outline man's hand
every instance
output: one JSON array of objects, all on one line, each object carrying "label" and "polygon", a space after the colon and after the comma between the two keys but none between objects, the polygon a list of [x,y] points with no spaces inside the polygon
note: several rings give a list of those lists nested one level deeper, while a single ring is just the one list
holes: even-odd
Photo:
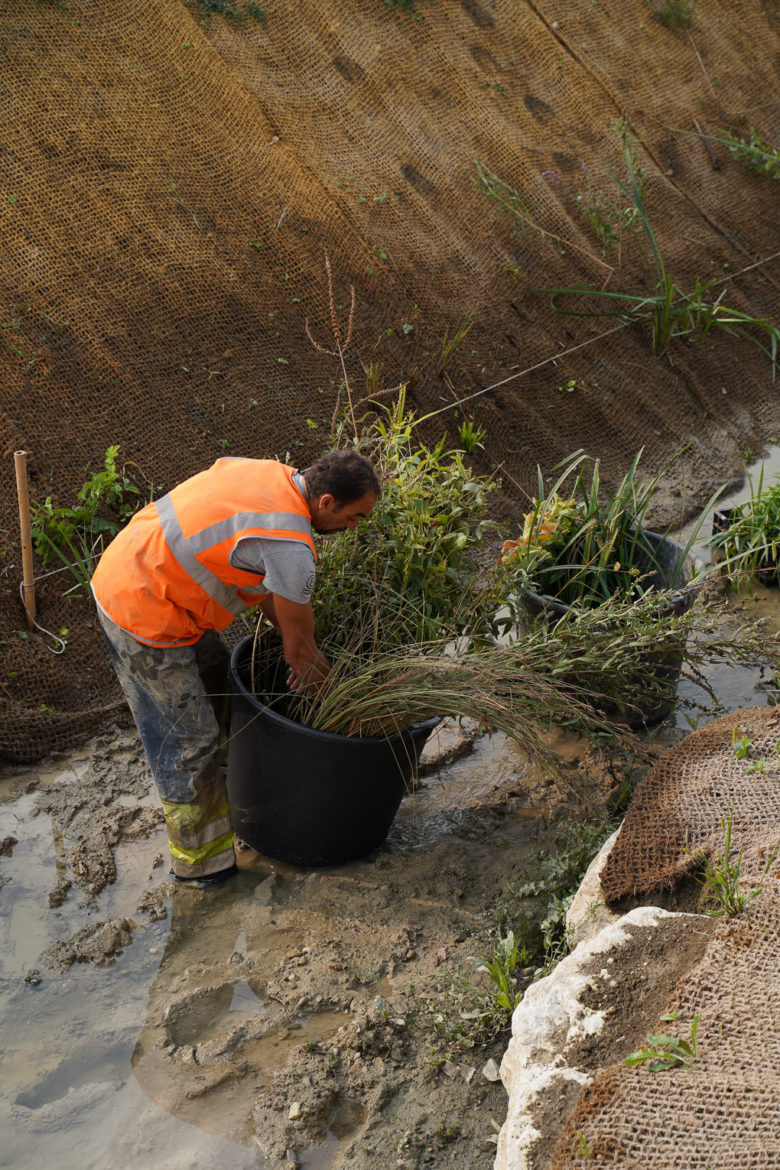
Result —
[{"label": "man's hand", "polygon": [[311,603],[302,604],[274,595],[272,603],[263,605],[263,611],[282,634],[284,657],[290,668],[287,683],[289,688],[299,693],[313,696],[319,693],[330,671],[330,664],[317,646],[314,636],[314,621]]}]

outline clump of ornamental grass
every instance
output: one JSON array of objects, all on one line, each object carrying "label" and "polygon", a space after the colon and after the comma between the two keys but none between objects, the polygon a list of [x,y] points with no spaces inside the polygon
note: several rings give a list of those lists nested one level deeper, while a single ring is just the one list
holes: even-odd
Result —
[{"label": "clump of ornamental grass", "polygon": [[373,736],[390,734],[434,715],[473,718],[487,731],[501,731],[518,742],[540,765],[559,770],[547,736],[556,728],[575,732],[603,746],[637,749],[633,736],[624,720],[627,705],[667,700],[673,685],[657,667],[671,656],[683,654],[685,674],[713,698],[704,671],[714,664],[761,666],[780,671],[780,638],[763,623],[745,622],[735,629],[717,600],[702,600],[695,613],[668,614],[655,595],[630,601],[611,599],[598,608],[565,614],[553,629],[543,622],[535,623],[521,636],[503,646],[481,647],[438,640],[382,654],[362,654],[354,641],[338,654],[328,645],[333,670],[319,698],[290,697],[281,686],[263,698],[267,703],[285,705],[285,713],[308,727],[348,735]]},{"label": "clump of ornamental grass", "polygon": [[721,519],[721,529],[713,533],[708,544],[727,573],[739,572],[743,577],[760,576],[766,584],[778,584],[778,561],[780,557],[780,482],[764,485],[764,466],[755,485],[749,474],[750,499],[724,513],[715,513]]}]

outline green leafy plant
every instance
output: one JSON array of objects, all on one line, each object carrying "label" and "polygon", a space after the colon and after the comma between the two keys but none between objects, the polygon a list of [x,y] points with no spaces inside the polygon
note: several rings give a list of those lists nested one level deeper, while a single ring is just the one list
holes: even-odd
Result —
[{"label": "green leafy plant", "polygon": [[[747,905],[762,893],[762,885],[744,892],[740,890],[743,850],[733,857],[732,841],[733,813],[730,812],[727,818],[720,822],[724,832],[724,845],[716,854],[714,860],[700,850],[689,855],[701,864],[703,870],[697,879],[705,888],[706,896],[713,904],[705,910],[709,915],[717,917],[733,917],[742,912]],[[779,846],[772,853],[764,868],[761,876],[766,877],[778,854]]]},{"label": "green leafy plant", "polygon": [[458,426],[458,433],[461,447],[466,453],[470,455],[478,448],[483,447],[483,441],[486,435],[485,429],[479,426],[475,427],[472,420],[465,420]]},{"label": "green leafy plant", "polygon": [[780,556],[780,482],[765,486],[763,466],[756,485],[748,474],[750,499],[722,514],[722,529],[714,532],[708,543],[715,557],[727,573],[738,574],[742,581],[757,574],[770,583],[777,580],[778,560]]},{"label": "green leafy plant", "polygon": [[[650,1072],[669,1071],[676,1068],[691,1068],[698,1054],[697,1039],[698,1026],[702,1013],[697,1013],[692,1022],[689,1039],[680,1039],[664,1033],[647,1035],[647,1044],[626,1058],[625,1063],[628,1067],[640,1064],[646,1064]],[[660,1017],[661,1021],[677,1021],[680,1016],[678,1012],[668,1012]]]},{"label": "green leafy plant", "polygon": [[371,513],[356,532],[337,535],[322,549],[316,610],[316,636],[333,653],[347,641],[387,653],[393,648],[464,635],[483,639],[491,633],[494,605],[482,587],[475,555],[496,527],[488,515],[488,501],[497,484],[466,467],[462,450],[448,448],[444,437],[431,447],[419,437],[418,419],[407,408],[403,388],[390,408],[381,408],[365,424],[360,435],[360,448],[373,459],[383,483],[383,493]]},{"label": "green leafy plant", "polygon": [[772,179],[780,179],[780,149],[767,143],[761,135],[751,125],[748,138],[740,137],[728,130],[719,130],[718,135],[713,138],[724,143],[732,156],[754,173],[768,174]]},{"label": "green leafy plant", "polygon": [[418,1018],[431,1035],[428,1059],[430,1064],[437,1067],[465,1052],[485,1046],[497,1037],[507,1026],[508,1018],[506,1010],[495,1003],[493,995],[470,975],[460,970],[435,972],[433,980],[436,990],[435,996],[422,996],[417,1002]]},{"label": "green leafy plant", "polygon": [[474,959],[478,970],[488,975],[494,986],[492,993],[493,1004],[497,1009],[502,1010],[510,1017],[522,998],[522,991],[519,987],[516,972],[518,967],[527,966],[531,957],[526,947],[515,939],[514,932],[510,930],[504,937],[499,937],[491,953]]},{"label": "green leafy plant", "polygon": [[736,724],[733,729],[732,738],[732,746],[736,758],[741,759],[748,757],[750,753],[751,746],[751,742],[747,734],[744,734],[740,737],[738,733],[738,728]]},{"label": "green leafy plant", "polygon": [[96,561],[102,553],[105,541],[115,535],[140,506],[140,488],[127,476],[126,467],[117,467],[118,445],[107,448],[103,469],[93,474],[81,487],[75,505],[55,506],[49,496],[44,502],[34,502],[31,507],[31,529],[35,551],[46,566],[60,561],[75,577],[77,585],[89,593],[89,583]]}]

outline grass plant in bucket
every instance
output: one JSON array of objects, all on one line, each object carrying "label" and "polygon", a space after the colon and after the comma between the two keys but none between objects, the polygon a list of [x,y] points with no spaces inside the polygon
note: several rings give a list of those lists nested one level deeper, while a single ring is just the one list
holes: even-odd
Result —
[{"label": "grass plant in bucket", "polygon": [[237,834],[258,852],[289,863],[310,867],[344,864],[369,853],[383,843],[414,772],[426,740],[437,721],[434,717],[393,733],[369,737],[337,734],[306,727],[282,712],[285,703],[260,701],[251,687],[253,638],[248,636],[235,649],[231,658],[231,680],[234,692],[228,780],[234,824]]},{"label": "grass plant in bucket", "polygon": [[[599,461],[578,450],[555,469],[561,474],[549,489],[539,471],[538,494],[525,518],[521,535],[504,543],[500,559],[507,578],[509,604],[520,621],[544,616],[551,629],[567,613],[592,609],[611,601],[641,607],[652,606],[661,613],[678,614],[686,612],[695,601],[694,566],[690,551],[695,535],[684,548],[669,537],[647,529],[644,520],[666,469],[645,483],[638,479],[639,451],[619,485],[606,498],[601,485]],[[616,667],[612,708],[634,726],[656,723],[670,712],[683,658],[682,646],[677,653],[660,653],[654,674],[661,690],[644,695],[635,688],[636,680]]]},{"label": "grass plant in bucket", "polygon": [[764,470],[762,466],[757,485],[748,477],[751,497],[743,503],[713,514],[713,532],[708,544],[714,557],[725,572],[736,576],[738,581],[749,581],[752,576],[765,585],[775,586],[780,584],[780,570],[777,563],[780,558],[780,482],[764,486]]}]

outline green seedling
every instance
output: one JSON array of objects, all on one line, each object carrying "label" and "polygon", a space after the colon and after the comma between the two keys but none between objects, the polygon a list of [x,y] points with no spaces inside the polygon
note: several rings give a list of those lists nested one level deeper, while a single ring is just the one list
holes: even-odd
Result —
[{"label": "green seedling", "polygon": [[743,734],[742,737],[738,736],[738,728],[736,724],[733,729],[732,738],[732,745],[734,753],[737,759],[742,759],[747,758],[750,754],[751,746],[751,742],[747,734]]},{"label": "green seedling", "polygon": [[468,312],[457,327],[452,337],[449,336],[449,328],[446,329],[441,344],[439,356],[439,373],[442,373],[468,334],[473,324],[473,318]]},{"label": "green seedling", "polygon": [[518,988],[518,981],[515,973],[518,968],[528,964],[530,957],[525,947],[521,947],[515,939],[514,933],[510,930],[504,938],[499,939],[495,949],[491,955],[472,960],[478,964],[477,969],[488,975],[494,986],[492,996],[494,1005],[510,1017],[522,998],[522,990]]},{"label": "green seedling", "polygon": [[479,426],[475,427],[472,420],[468,420],[461,423],[458,428],[458,432],[461,446],[466,453],[470,455],[478,448],[484,448],[483,440],[486,435],[485,429]]},{"label": "green seedling", "polygon": [[[697,1032],[701,1014],[695,1016],[691,1026],[690,1036],[688,1040],[676,1038],[666,1034],[648,1034],[646,1045],[633,1053],[625,1059],[625,1064],[629,1067],[640,1064],[646,1064],[650,1072],[669,1071],[676,1068],[690,1068],[697,1057]],[[659,1017],[663,1021],[677,1021],[678,1012],[668,1012]]]},{"label": "green seedling", "polygon": [[578,1129],[577,1134],[577,1140],[573,1147],[574,1152],[590,1160],[594,1156],[592,1144],[588,1141],[582,1131]]},{"label": "green seedling", "polygon": [[[732,845],[733,815],[730,813],[726,821],[720,821],[725,833],[723,849],[718,851],[714,861],[701,850],[689,855],[702,863],[703,869],[697,879],[706,889],[707,896],[715,903],[707,910],[708,915],[722,917],[734,917],[743,911],[748,904],[763,892],[760,883],[755,889],[744,892],[739,890],[743,853],[742,849],[732,860]],[[762,878],[767,875],[778,854],[778,847],[772,853],[762,873]]]}]

